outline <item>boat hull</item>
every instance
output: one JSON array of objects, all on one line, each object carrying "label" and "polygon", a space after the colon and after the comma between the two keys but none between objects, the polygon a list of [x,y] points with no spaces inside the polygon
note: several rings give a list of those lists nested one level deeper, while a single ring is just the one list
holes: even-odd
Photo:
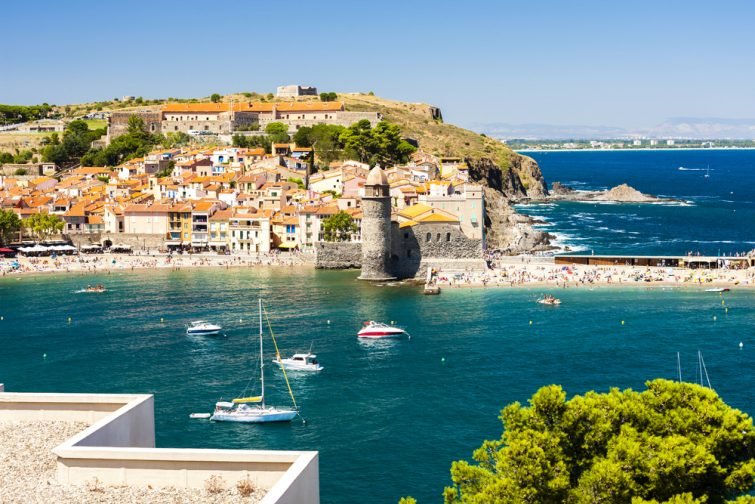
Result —
[{"label": "boat hull", "polygon": [[221,331],[223,329],[215,329],[197,330],[187,329],[187,335],[198,335],[209,336],[218,335]]},{"label": "boat hull", "polygon": [[285,369],[291,371],[319,372],[324,368],[318,365],[314,366],[310,365],[301,365],[294,363],[290,363],[285,361],[279,361],[274,359],[272,362]]},{"label": "boat hull", "polygon": [[363,331],[365,330],[358,332],[358,337],[361,338],[381,339],[388,338],[401,338],[407,334],[403,331],[379,330],[373,330]]},{"label": "boat hull", "polygon": [[244,423],[263,423],[286,422],[290,422],[297,416],[297,412],[292,410],[283,410],[281,411],[247,412],[241,413],[215,413],[210,418],[211,421]]}]

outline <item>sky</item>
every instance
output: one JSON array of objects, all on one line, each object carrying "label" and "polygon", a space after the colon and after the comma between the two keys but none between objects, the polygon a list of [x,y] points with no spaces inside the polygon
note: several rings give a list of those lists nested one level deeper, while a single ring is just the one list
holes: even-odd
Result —
[{"label": "sky", "polygon": [[600,125],[630,128],[652,126],[672,117],[755,118],[755,35],[755,1],[536,1],[336,1],[284,2],[249,0],[206,1],[130,0],[126,2],[25,0],[4,4],[0,48],[0,103],[23,104],[43,103],[59,104],[101,100],[130,95],[148,98],[195,97],[243,91],[272,92],[282,84],[315,85],[319,91],[367,92],[402,101],[431,103],[441,108],[446,121],[465,126],[489,123],[526,123]]}]

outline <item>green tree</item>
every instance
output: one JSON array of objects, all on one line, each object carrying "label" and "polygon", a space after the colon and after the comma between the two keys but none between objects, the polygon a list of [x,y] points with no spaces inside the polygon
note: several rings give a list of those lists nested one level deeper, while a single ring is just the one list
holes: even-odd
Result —
[{"label": "green tree", "polygon": [[339,241],[348,241],[352,234],[356,232],[358,228],[351,215],[343,211],[339,211],[339,212],[325,219],[322,224],[323,236],[325,240],[330,242]]},{"label": "green tree", "polygon": [[19,168],[14,171],[14,175],[19,176],[23,176],[27,175],[28,171],[24,168]]},{"label": "green tree", "polygon": [[11,153],[7,152],[0,152],[0,165],[8,163],[13,163],[14,156]]},{"label": "green tree", "polygon": [[13,158],[13,163],[18,164],[25,164],[29,162],[33,157],[33,153],[29,150],[24,150],[18,152]]},{"label": "green tree", "polygon": [[24,226],[34,235],[43,239],[60,232],[64,229],[65,223],[59,216],[43,212],[43,213],[32,214],[29,218],[25,219]]},{"label": "green tree", "polygon": [[750,416],[726,405],[714,391],[696,385],[659,379],[646,383],[647,390],[641,392],[612,390],[604,394],[590,392],[567,401],[562,387],[554,385],[541,388],[529,401],[529,407],[514,403],[501,410],[504,433],[499,440],[486,441],[473,455],[476,465],[465,461],[454,462],[451,471],[453,486],[444,490],[445,503],[512,502],[572,503],[615,502],[673,502],[678,504],[700,502],[719,503],[751,489],[755,476],[755,432]]},{"label": "green tree", "polygon": [[132,158],[144,156],[150,152],[154,146],[167,141],[163,136],[147,133],[144,121],[141,117],[133,115],[128,118],[127,133],[113,139],[109,145],[103,149],[90,149],[81,159],[81,164],[87,166],[115,166]]},{"label": "green tree", "polygon": [[273,122],[266,125],[265,131],[270,138],[272,143],[282,143],[289,142],[290,138],[288,134],[288,127],[286,124],[278,122]]},{"label": "green tree", "polygon": [[324,93],[320,93],[320,97],[321,101],[326,102],[331,102],[336,100],[338,95],[334,92],[322,92]]},{"label": "green tree", "polygon": [[220,102],[222,98],[220,94],[216,93],[214,93],[210,96],[210,100],[214,103],[218,103]]},{"label": "green tree", "polygon": [[9,209],[8,210],[0,209],[0,243],[5,244],[12,242],[14,238],[18,236],[18,232],[21,228],[22,224],[21,220],[16,213]]}]

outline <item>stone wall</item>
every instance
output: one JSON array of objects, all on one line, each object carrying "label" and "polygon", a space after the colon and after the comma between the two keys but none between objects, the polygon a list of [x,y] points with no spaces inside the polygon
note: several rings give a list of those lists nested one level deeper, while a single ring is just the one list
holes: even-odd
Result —
[{"label": "stone wall", "polygon": [[344,269],[361,268],[362,250],[362,244],[358,242],[318,242],[315,246],[315,267],[319,269]]},{"label": "stone wall", "polygon": [[[484,270],[486,266],[483,257],[482,240],[467,238],[458,225],[442,223],[428,223],[400,229],[397,223],[392,223],[391,254],[388,266],[388,273],[402,279],[424,279],[428,268],[433,268],[451,271]],[[318,242],[315,246],[315,267],[324,269],[362,268],[362,244],[350,242],[340,243]]]},{"label": "stone wall", "polygon": [[392,232],[392,244],[390,269],[393,274],[400,278],[424,278],[428,267],[443,267],[447,268],[452,265],[456,268],[467,269],[484,269],[482,240],[469,238],[463,233],[458,225],[442,223],[427,223],[404,228],[400,228],[394,222]]},{"label": "stone wall", "polygon": [[96,244],[103,246],[109,241],[111,245],[130,245],[134,251],[151,250],[158,250],[166,248],[164,236],[161,234],[142,234],[120,233],[91,233],[89,234],[72,234],[66,235],[73,243],[77,247],[84,245]]},{"label": "stone wall", "polygon": [[155,134],[162,134],[161,125],[162,114],[160,110],[147,109],[142,110],[120,111],[112,112],[108,120],[107,142],[110,143],[115,138],[128,132],[128,118],[133,115],[142,118],[145,124],[145,131]]}]

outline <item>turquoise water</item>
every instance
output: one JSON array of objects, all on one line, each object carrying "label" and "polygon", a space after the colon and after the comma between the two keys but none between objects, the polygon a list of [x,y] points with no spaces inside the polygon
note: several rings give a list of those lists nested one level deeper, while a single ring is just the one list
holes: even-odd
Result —
[{"label": "turquoise water", "polygon": [[[129,273],[87,277],[76,276],[0,278],[0,379],[10,391],[117,392],[155,393],[158,446],[319,450],[322,502],[342,504],[357,502],[393,503],[407,493],[427,502],[439,502],[453,460],[465,458],[486,439],[500,436],[499,410],[507,403],[527,400],[541,385],[561,383],[570,395],[612,386],[641,388],[646,379],[676,376],[676,351],[681,353],[683,378],[694,382],[697,350],[702,350],[712,384],[727,403],[754,414],[755,294],[740,289],[723,295],[678,289],[569,289],[560,291],[561,307],[544,307],[533,302],[541,292],[523,289],[445,290],[441,296],[424,296],[414,287],[379,287],[356,282],[356,272],[330,272],[281,268]],[[256,298],[264,297],[284,354],[313,347],[325,369],[318,375],[297,376],[292,383],[308,424],[258,426],[210,423],[187,418],[191,412],[209,412],[217,399],[237,396],[257,373]],[[354,335],[364,319],[393,320],[408,327],[412,340],[362,343]],[[227,335],[223,338],[186,337],[185,323],[199,317],[223,324]],[[273,404],[289,404],[280,372],[267,365],[268,394]],[[75,294],[76,289],[99,281],[111,290],[102,294]],[[272,346],[267,342],[267,361],[273,357]]]},{"label": "turquoise water", "polygon": [[719,255],[746,252],[755,248],[755,150],[665,150],[659,151],[536,152],[527,154],[537,160],[548,183],[559,181],[580,190],[606,189],[626,182],[642,192],[682,200],[671,204],[603,204],[572,202],[518,207],[522,212],[545,219],[549,224],[543,228],[559,237],[558,244],[576,251],[600,254],[680,254],[697,251],[704,255]]}]

